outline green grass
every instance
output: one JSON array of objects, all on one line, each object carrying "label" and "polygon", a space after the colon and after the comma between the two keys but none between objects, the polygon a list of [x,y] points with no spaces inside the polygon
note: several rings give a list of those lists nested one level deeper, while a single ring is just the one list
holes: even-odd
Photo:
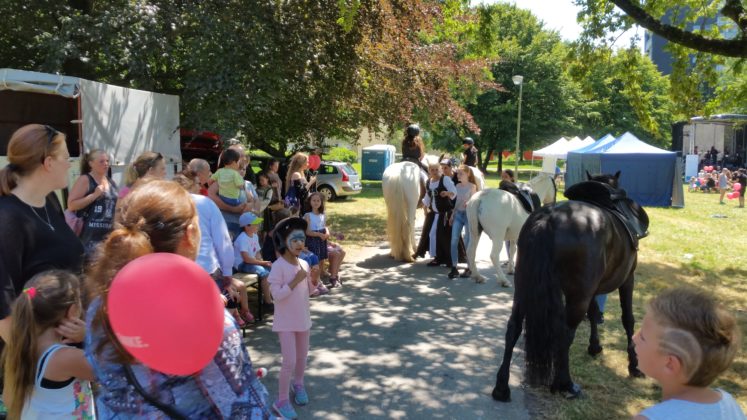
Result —
[{"label": "green grass", "polygon": [[[747,338],[747,242],[744,231],[747,220],[747,209],[738,209],[733,199],[725,205],[718,205],[718,194],[690,193],[685,192],[685,208],[646,208],[650,218],[650,236],[641,240],[634,298],[634,311],[638,327],[644,313],[645,303],[663,289],[679,285],[690,285],[714,293],[737,317],[743,334],[742,349],[729,370],[713,384],[732,393],[747,412]],[[571,374],[575,381],[583,387],[584,398],[574,401],[567,401],[543,388],[527,388],[530,411],[538,418],[585,419],[627,418],[660,400],[660,392],[651,379],[628,379],[625,334],[620,321],[621,313],[617,294],[612,293],[608,301],[601,336],[604,352],[594,359],[586,354],[589,332],[588,322],[583,322],[579,327],[571,353]],[[328,204],[328,214],[333,230],[346,233],[345,246],[373,246],[385,241],[385,223],[386,211],[379,182],[365,181],[363,194]],[[499,181],[498,174],[489,173],[486,181],[489,187],[496,187]],[[497,370],[498,360],[485,362]]]}]

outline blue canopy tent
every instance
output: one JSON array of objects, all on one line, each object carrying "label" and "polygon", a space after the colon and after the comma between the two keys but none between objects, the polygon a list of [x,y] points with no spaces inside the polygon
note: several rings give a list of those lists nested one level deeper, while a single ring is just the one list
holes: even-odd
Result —
[{"label": "blue canopy tent", "polygon": [[620,184],[627,192],[629,197],[644,206],[670,206],[672,202],[673,186],[678,184],[675,179],[676,153],[654,147],[640,140],[631,133],[627,132],[619,137],[613,138],[609,134],[592,145],[568,153],[568,157],[566,169],[566,187],[585,180],[587,171],[593,174],[604,173],[612,174],[621,170]]}]

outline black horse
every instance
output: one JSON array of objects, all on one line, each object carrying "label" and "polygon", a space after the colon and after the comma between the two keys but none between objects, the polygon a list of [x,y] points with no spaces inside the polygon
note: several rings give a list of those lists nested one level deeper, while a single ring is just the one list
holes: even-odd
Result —
[{"label": "black horse", "polygon": [[[580,387],[572,381],[569,370],[569,349],[574,339],[576,329],[587,313],[591,320],[600,316],[594,295],[606,294],[618,289],[622,308],[622,321],[627,335],[628,369],[630,376],[641,377],[632,341],[634,321],[632,305],[638,238],[645,236],[648,226],[648,218],[645,212],[637,203],[625,197],[625,191],[618,188],[619,171],[614,175],[601,175],[593,177],[587,173],[589,181],[576,184],[565,192],[569,199],[552,206],[546,206],[532,214],[525,223],[518,239],[518,259],[515,275],[515,292],[512,311],[507,327],[504,356],[492,395],[498,401],[510,402],[509,371],[513,349],[522,331],[522,323],[526,317],[526,370],[529,383],[535,385],[550,385],[551,391],[564,393],[566,397],[573,398],[580,394]],[[590,322],[591,332],[588,353],[593,356],[601,352],[596,322]]]}]

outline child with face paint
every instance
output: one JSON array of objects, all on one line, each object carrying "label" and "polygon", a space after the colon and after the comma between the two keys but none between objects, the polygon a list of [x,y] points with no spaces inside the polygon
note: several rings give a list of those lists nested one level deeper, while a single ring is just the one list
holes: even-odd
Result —
[{"label": "child with face paint", "polygon": [[276,226],[273,233],[273,242],[279,257],[272,265],[268,279],[275,307],[273,323],[273,331],[277,332],[280,341],[282,362],[279,378],[278,399],[273,405],[274,412],[287,419],[296,419],[297,415],[289,399],[289,391],[291,387],[291,376],[293,380],[292,388],[295,404],[304,405],[308,403],[308,396],[303,382],[309,345],[309,339],[311,323],[309,298],[311,287],[310,269],[308,263],[299,257],[305,246],[307,224],[305,220],[297,217],[292,217],[281,221]]}]

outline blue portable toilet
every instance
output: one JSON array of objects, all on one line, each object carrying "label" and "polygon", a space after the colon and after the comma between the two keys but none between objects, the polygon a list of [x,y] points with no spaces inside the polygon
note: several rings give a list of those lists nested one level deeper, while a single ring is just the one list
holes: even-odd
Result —
[{"label": "blue portable toilet", "polygon": [[380,144],[374,145],[362,149],[361,165],[362,179],[365,180],[382,180],[382,176],[384,171],[387,167],[395,162],[395,154],[396,150],[393,145]]}]

